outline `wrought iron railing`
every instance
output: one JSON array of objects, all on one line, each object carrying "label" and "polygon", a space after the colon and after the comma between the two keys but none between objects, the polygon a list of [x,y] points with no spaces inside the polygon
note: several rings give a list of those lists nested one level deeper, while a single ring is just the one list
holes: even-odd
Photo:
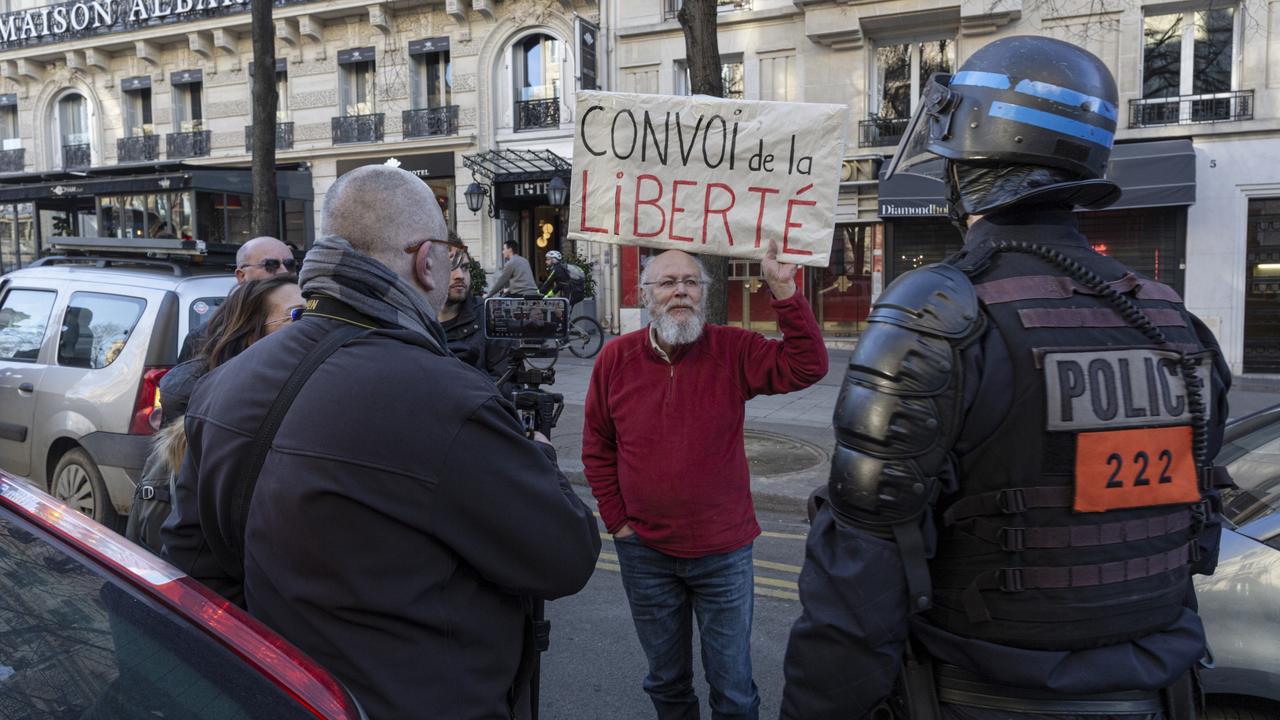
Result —
[{"label": "wrought iron railing", "polygon": [[883,118],[874,116],[859,122],[859,147],[873,147],[897,145],[906,129],[909,119]]},{"label": "wrought iron railing", "polygon": [[1228,92],[1160,98],[1135,99],[1130,101],[1130,128],[1172,125],[1228,122],[1254,119],[1254,89]]},{"label": "wrought iron railing", "polygon": [[405,138],[414,138],[451,135],[457,134],[459,110],[456,104],[442,107],[405,110],[402,116],[403,134]]},{"label": "wrought iron railing", "polygon": [[514,130],[518,131],[532,129],[558,127],[560,122],[560,105],[558,96],[549,99],[520,101],[515,101],[515,107]]},{"label": "wrought iron railing", "polygon": [[0,172],[22,172],[25,167],[24,148],[16,148],[18,149],[0,150]]},{"label": "wrought iron railing", "polygon": [[80,144],[66,145],[62,146],[63,166],[64,169],[73,169],[88,168],[91,163],[91,144]]},{"label": "wrought iron railing", "polygon": [[146,162],[153,162],[159,159],[159,135],[139,135],[121,138],[117,140],[117,158],[119,163]]},{"label": "wrought iron railing", "polygon": [[210,148],[211,130],[197,130],[196,131],[169,133],[166,137],[166,158],[173,159],[206,156],[210,155]]},{"label": "wrought iron railing", "polygon": [[[294,142],[294,122],[277,122],[275,126],[275,146],[276,150],[289,150],[293,148]],[[253,131],[253,125],[245,125],[245,153],[252,153]]]},{"label": "wrought iron railing", "polygon": [[[750,10],[752,6],[752,0],[717,0],[717,12],[722,13],[731,12],[739,10]],[[667,20],[675,19],[682,3],[682,0],[664,0],[664,19]]]},{"label": "wrought iron railing", "polygon": [[340,116],[332,118],[332,144],[339,144],[369,142],[379,142],[383,140],[384,134],[384,113],[376,113],[372,114]]}]

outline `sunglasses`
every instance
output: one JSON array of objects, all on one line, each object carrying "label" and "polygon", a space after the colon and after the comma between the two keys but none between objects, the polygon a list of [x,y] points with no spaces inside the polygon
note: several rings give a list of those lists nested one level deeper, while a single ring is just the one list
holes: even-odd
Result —
[{"label": "sunglasses", "polygon": [[259,267],[269,273],[275,273],[283,266],[288,272],[295,272],[299,264],[294,258],[277,259],[279,258],[269,258],[257,263],[248,263],[238,266],[241,269],[249,267]]},{"label": "sunglasses", "polygon": [[456,270],[469,264],[470,258],[466,245],[460,241],[435,239],[427,239],[408,246],[403,250],[407,254],[415,254],[425,243],[433,243],[446,246],[450,252],[450,270]]}]

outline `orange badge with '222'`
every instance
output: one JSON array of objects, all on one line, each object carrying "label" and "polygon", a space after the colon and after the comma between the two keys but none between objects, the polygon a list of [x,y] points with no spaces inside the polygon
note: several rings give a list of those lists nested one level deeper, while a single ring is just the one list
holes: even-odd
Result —
[{"label": "orange badge with '222'", "polygon": [[1103,512],[1109,510],[1197,502],[1200,498],[1192,449],[1192,429],[1187,425],[1160,428],[1146,428],[1077,434],[1074,510],[1078,512]]}]

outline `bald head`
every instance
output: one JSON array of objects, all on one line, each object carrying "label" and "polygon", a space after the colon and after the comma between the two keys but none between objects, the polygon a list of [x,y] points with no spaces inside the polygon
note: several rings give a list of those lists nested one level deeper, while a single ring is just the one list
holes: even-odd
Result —
[{"label": "bald head", "polygon": [[437,201],[430,189],[421,179],[406,171],[384,165],[372,165],[359,168],[340,177],[325,195],[321,221],[323,234],[341,236],[358,251],[381,261],[399,274],[404,272],[407,257],[403,251],[428,239],[445,239],[448,231]]},{"label": "bald head", "polygon": [[[284,265],[287,259],[292,265],[293,255],[288,245],[271,236],[258,236],[242,244],[236,253],[236,275],[238,283],[259,279],[265,279],[277,274],[290,274],[294,271]],[[265,262],[276,259],[275,263]]]},{"label": "bald head", "polygon": [[665,275],[673,277],[694,277],[705,281],[709,279],[700,260],[688,253],[678,250],[668,250],[652,258],[645,265],[641,275],[641,284],[647,283]]}]

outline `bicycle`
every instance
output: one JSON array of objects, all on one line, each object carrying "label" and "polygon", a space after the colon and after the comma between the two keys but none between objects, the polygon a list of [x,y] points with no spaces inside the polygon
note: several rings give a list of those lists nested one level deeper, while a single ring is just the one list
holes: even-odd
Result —
[{"label": "bicycle", "polygon": [[[596,319],[587,314],[570,319],[567,336],[563,339],[555,339],[556,353],[544,358],[526,358],[525,362],[532,367],[545,369],[553,367],[561,350],[567,349],[577,357],[585,359],[591,358],[600,352],[604,343],[604,330]],[[570,314],[577,303],[570,305]],[[544,297],[555,297],[550,292]]]}]

